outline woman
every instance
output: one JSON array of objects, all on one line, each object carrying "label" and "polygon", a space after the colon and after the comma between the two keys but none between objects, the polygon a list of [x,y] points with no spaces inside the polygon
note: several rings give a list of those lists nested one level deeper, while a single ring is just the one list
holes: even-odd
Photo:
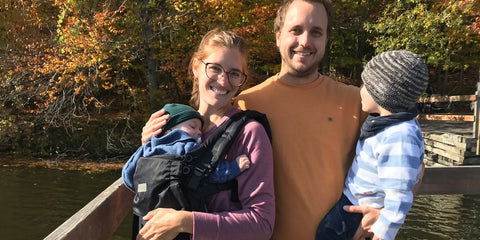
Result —
[{"label": "woman", "polygon": [[[238,185],[239,203],[230,201],[230,191],[224,191],[212,196],[208,204],[209,213],[181,211],[170,209],[156,209],[148,213],[143,219],[149,221],[139,232],[137,239],[173,239],[179,232],[186,232],[192,234],[192,239],[269,239],[273,230],[275,214],[275,203],[273,181],[273,165],[271,145],[264,128],[259,122],[251,121],[244,127],[227,154],[225,161],[234,161],[235,156],[246,154],[251,161],[250,168],[237,177]],[[197,108],[204,121],[202,138],[206,138],[210,135],[228,118],[240,110],[233,107],[231,101],[247,78],[246,74],[248,53],[244,41],[232,32],[215,29],[205,35],[190,62],[190,69],[194,77],[191,104]],[[142,143],[146,142],[154,135],[159,134],[168,117],[163,115],[165,111],[161,110],[152,115],[142,132]]]}]

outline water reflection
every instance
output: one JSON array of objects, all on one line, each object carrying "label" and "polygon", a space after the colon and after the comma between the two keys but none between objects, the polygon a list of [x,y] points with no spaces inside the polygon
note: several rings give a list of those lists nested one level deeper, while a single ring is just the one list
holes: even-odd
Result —
[{"label": "water reflection", "polygon": [[[80,171],[64,171],[41,168],[6,167],[0,165],[0,233],[1,239],[13,240],[34,239],[42,239],[102,191],[120,176],[120,171],[112,171],[105,173],[91,173],[87,174]],[[480,196],[446,195],[430,195],[428,196],[417,196],[412,209],[407,216],[406,223],[397,236],[398,240],[419,240],[480,239]],[[129,215],[111,239],[116,240],[126,240],[131,238],[131,215]]]},{"label": "water reflection", "polygon": [[424,195],[422,196],[417,196],[412,209],[407,216],[404,226],[398,234],[397,239],[433,239],[437,240],[463,239],[467,240],[472,239],[480,239],[480,196],[454,195]]},{"label": "water reflection", "polygon": [[1,194],[0,201],[0,235],[2,239],[41,239],[46,236],[75,212],[82,207],[120,176],[120,172],[113,171],[111,172],[98,174],[85,174],[79,171],[64,171],[42,168],[0,167],[0,190]]}]

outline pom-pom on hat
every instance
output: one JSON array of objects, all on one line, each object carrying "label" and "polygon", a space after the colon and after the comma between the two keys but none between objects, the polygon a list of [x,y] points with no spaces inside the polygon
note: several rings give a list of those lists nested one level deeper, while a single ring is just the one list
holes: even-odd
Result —
[{"label": "pom-pom on hat", "polygon": [[163,133],[168,130],[180,123],[186,121],[190,119],[196,118],[200,120],[202,124],[202,128],[203,126],[203,120],[201,116],[196,110],[191,107],[187,105],[179,104],[174,104],[176,103],[172,104],[167,104],[162,108],[166,110],[166,113],[170,115],[170,117],[167,121],[166,125],[162,127]]},{"label": "pom-pom on hat", "polygon": [[381,53],[370,60],[366,65],[361,75],[365,87],[367,91],[372,97],[376,103],[385,109],[393,113],[405,111],[412,108],[426,89],[428,82],[428,69],[422,58],[416,54],[405,50],[395,50]]}]

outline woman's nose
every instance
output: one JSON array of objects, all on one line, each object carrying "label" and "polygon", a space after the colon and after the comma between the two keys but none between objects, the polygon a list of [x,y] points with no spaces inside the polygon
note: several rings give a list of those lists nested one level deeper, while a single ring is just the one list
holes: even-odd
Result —
[{"label": "woman's nose", "polygon": [[223,86],[225,86],[229,84],[228,76],[229,75],[225,72],[221,74],[217,80],[217,82]]}]

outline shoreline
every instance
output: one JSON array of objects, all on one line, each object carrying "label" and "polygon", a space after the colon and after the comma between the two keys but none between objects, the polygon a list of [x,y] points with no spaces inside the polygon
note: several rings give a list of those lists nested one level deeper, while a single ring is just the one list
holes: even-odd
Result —
[{"label": "shoreline", "polygon": [[44,158],[46,157],[35,157],[24,154],[17,154],[7,153],[0,157],[0,167],[34,167],[73,171],[83,171],[87,173],[99,173],[117,170],[121,170],[123,166],[128,159],[123,158],[97,159],[97,160],[85,158],[80,159],[69,156],[55,156]]}]

